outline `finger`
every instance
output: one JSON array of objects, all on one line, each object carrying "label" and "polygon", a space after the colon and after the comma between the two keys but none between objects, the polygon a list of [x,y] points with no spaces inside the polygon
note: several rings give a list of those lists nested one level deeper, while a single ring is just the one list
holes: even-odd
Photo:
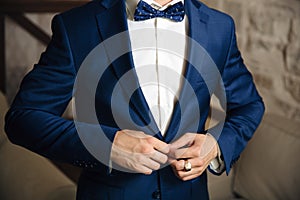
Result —
[{"label": "finger", "polygon": [[136,158],[136,162],[140,165],[142,165],[152,170],[158,170],[160,168],[160,164],[157,162],[151,159],[150,158],[143,155],[138,155]]},{"label": "finger", "polygon": [[179,161],[170,157],[168,157],[168,162],[172,168],[174,168],[176,170],[174,166],[176,162],[177,163]]},{"label": "finger", "polygon": [[168,162],[172,165],[172,163],[177,161],[177,160],[169,156],[168,158]]},{"label": "finger", "polygon": [[155,171],[160,169],[161,165],[157,162],[151,159],[147,159],[144,163],[144,166],[152,170],[156,170]]},{"label": "finger", "polygon": [[177,159],[186,159],[190,158],[199,157],[201,149],[200,149],[195,146],[191,146],[193,147],[178,149],[170,153],[174,155],[170,155]]},{"label": "finger", "polygon": [[191,158],[190,148],[183,148],[181,149],[176,149],[175,151],[171,151],[171,156],[176,159],[184,159]]},{"label": "finger", "polygon": [[196,178],[202,174],[205,170],[205,168],[201,167],[197,167],[199,168],[193,168],[192,170],[187,172],[188,171],[178,171],[174,168],[172,168],[173,171],[176,177],[184,181],[190,180]]},{"label": "finger", "polygon": [[177,170],[175,171],[180,171],[184,170],[185,161],[183,160],[174,160],[174,161],[170,163],[173,169]]},{"label": "finger", "polygon": [[184,180],[185,178],[190,177],[195,177],[199,176],[203,173],[204,169],[203,167],[195,167],[194,169],[193,167],[191,171],[177,171],[177,173],[180,179]]},{"label": "finger", "polygon": [[128,167],[127,168],[133,171],[133,172],[145,174],[151,174],[153,170],[149,167],[150,166],[145,165],[146,161],[145,156],[139,155],[134,155],[132,158],[132,160],[127,162]]},{"label": "finger", "polygon": [[135,172],[144,174],[149,175],[152,173],[152,169],[151,169],[146,166],[142,165],[138,165],[134,168],[133,172],[134,170]]},{"label": "finger", "polygon": [[189,176],[183,177],[185,178],[180,178],[181,180],[186,181],[194,179],[202,175],[203,171],[197,174],[194,174]]},{"label": "finger", "polygon": [[168,154],[169,152],[169,144],[166,143],[156,138],[152,137],[150,138],[149,139],[150,144],[152,144],[154,148],[158,151],[159,151],[164,154]]},{"label": "finger", "polygon": [[168,156],[158,151],[155,151],[154,153],[150,155],[150,158],[157,162],[159,162],[161,164],[165,164],[168,160]]},{"label": "finger", "polygon": [[178,159],[182,158],[183,159],[187,157],[183,157],[184,153],[187,151],[188,151],[189,148],[173,149],[171,146],[170,151],[168,155],[174,159]]},{"label": "finger", "polygon": [[197,134],[187,133],[186,133],[174,142],[171,145],[171,149],[177,149],[188,146],[192,145],[193,142],[196,135]]},{"label": "finger", "polygon": [[[185,169],[185,165],[187,161],[185,160],[176,160],[171,163],[171,166],[175,168],[178,171],[182,171],[186,172]],[[191,159],[188,159],[188,162],[190,162],[193,169],[194,168],[203,167],[204,163],[204,160],[199,158],[195,158]]]}]

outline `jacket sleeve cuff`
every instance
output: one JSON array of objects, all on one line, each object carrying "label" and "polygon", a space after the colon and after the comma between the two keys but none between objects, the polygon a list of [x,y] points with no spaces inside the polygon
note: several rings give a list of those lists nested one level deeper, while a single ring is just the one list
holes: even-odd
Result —
[{"label": "jacket sleeve cuff", "polygon": [[214,174],[221,174],[225,169],[225,164],[223,159],[222,158],[222,153],[216,140],[210,133],[208,133],[206,134],[214,139],[218,149],[217,157],[212,160],[209,165],[209,170],[214,172]]}]

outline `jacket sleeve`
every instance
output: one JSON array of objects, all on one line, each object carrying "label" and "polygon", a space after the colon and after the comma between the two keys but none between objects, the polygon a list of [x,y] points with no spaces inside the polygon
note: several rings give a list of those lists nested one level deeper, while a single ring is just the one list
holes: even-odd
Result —
[{"label": "jacket sleeve", "polygon": [[[89,152],[81,141],[79,136],[75,127],[74,121],[67,120],[61,117],[64,111],[72,97],[73,89],[76,73],[70,45],[61,15],[56,15],[52,22],[52,29],[53,33],[51,41],[39,61],[34,67],[32,71],[26,75],[21,84],[19,91],[14,100],[6,116],[6,120],[5,129],[9,139],[14,143],[22,146],[28,149],[51,159],[66,162],[77,166],[81,166],[87,168],[106,168]],[[103,142],[103,144],[99,144],[98,150],[100,155],[108,162],[111,148],[111,143]],[[102,126],[103,131],[112,142],[117,129],[112,127]],[[91,134],[87,132],[87,138]],[[92,129],[94,124],[89,127]]]},{"label": "jacket sleeve", "polygon": [[244,64],[240,53],[237,46],[234,22],[230,17],[231,27],[231,40],[224,69],[222,73],[222,77],[225,89],[227,101],[226,116],[223,129],[218,139],[218,143],[220,148],[225,165],[226,172],[229,173],[230,169],[239,156],[254,133],[262,118],[264,111],[264,104],[255,87],[252,76]]}]

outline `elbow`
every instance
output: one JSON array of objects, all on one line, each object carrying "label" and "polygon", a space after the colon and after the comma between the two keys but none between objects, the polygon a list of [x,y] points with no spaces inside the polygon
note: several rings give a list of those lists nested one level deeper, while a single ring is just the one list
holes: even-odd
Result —
[{"label": "elbow", "polygon": [[265,112],[265,105],[262,99],[260,99],[260,101],[258,103],[258,107],[257,111],[258,109],[258,114],[257,114],[260,119],[259,122],[260,123],[262,119]]},{"label": "elbow", "polygon": [[5,124],[4,129],[7,136],[7,137],[11,143],[18,145],[25,146],[25,145],[20,138],[21,138],[21,131],[18,124],[18,120],[19,120],[15,113],[15,112],[11,111],[8,111],[5,117]]},{"label": "elbow", "polygon": [[14,129],[14,125],[12,125],[14,120],[12,118],[12,112],[10,111],[9,110],[6,114],[5,118],[5,122],[4,129],[8,139],[10,139],[8,140],[14,144],[18,143],[17,142],[17,138],[15,134],[13,133],[16,132],[12,129]]}]

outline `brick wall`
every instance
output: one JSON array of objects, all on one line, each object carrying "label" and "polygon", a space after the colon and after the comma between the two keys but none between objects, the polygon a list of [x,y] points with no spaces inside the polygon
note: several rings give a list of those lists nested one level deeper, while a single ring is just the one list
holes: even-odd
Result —
[{"label": "brick wall", "polygon": [[[256,84],[266,104],[267,112],[276,113],[287,117],[288,118],[300,120],[300,20],[300,0],[253,0],[249,1],[235,0],[204,0],[208,5],[223,11],[231,15],[235,20],[237,29],[238,43],[246,64],[250,71],[253,73]],[[7,20],[6,34],[7,44],[6,54],[8,71],[8,98],[11,100],[16,91],[22,76],[27,72],[38,59],[40,54],[45,47],[34,39],[11,21]],[[46,31],[50,33],[50,20],[53,15],[50,14],[46,15],[29,15],[31,19],[42,26]]]}]

